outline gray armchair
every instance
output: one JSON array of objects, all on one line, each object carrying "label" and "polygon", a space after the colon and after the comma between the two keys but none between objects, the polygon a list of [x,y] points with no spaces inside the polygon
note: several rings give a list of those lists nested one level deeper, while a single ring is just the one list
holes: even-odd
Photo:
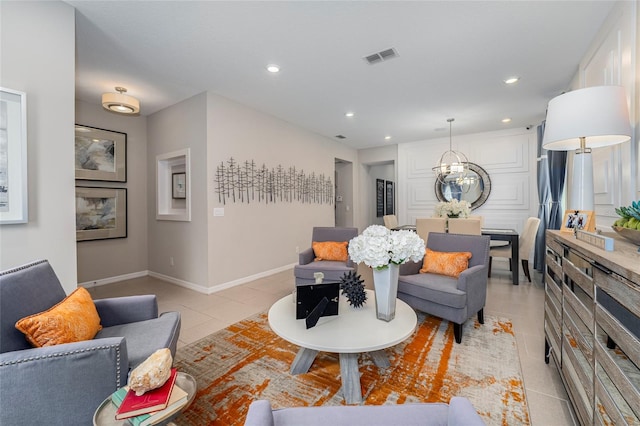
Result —
[{"label": "gray armchair", "polygon": [[155,295],[136,296],[97,300],[95,303],[103,328],[92,340],[39,348],[33,348],[14,324],[23,317],[49,309],[67,296],[54,272],[46,259],[0,273],[0,425],[38,424],[57,425],[90,425],[95,410],[103,400],[120,387],[126,384],[129,371],[158,349],[168,347],[174,355],[180,330],[180,313],[170,311],[159,316]]},{"label": "gray armchair", "polygon": [[[342,276],[347,272],[356,270],[356,265],[349,257],[346,262],[336,261],[313,261],[316,257],[312,248],[308,248],[299,254],[299,264],[294,267],[294,273],[296,285],[303,285],[315,283],[314,272],[322,272],[326,281],[339,281]],[[320,242],[333,241],[340,242],[349,241],[358,235],[358,228],[338,227],[314,227],[312,233],[312,242]]]},{"label": "gray armchair", "polygon": [[404,301],[415,309],[448,320],[454,324],[454,333],[457,344],[461,342],[462,332],[462,327],[465,321],[477,313],[479,323],[484,324],[483,311],[486,300],[486,293],[488,277],[489,253],[489,237],[472,235],[437,233],[431,232],[428,237],[426,247],[434,251],[443,252],[471,252],[472,256],[470,260],[468,269],[462,272],[458,278],[429,273],[419,273],[422,263],[409,262],[400,266],[400,275],[398,285],[398,298]]}]

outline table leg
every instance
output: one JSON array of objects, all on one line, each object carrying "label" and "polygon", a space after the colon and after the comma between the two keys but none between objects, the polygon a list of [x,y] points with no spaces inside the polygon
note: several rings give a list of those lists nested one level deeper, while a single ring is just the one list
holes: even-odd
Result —
[{"label": "table leg", "polygon": [[310,349],[301,347],[296,356],[292,364],[290,372],[294,375],[299,374],[307,373],[315,358],[318,353],[317,350]]},{"label": "table leg", "polygon": [[362,404],[362,393],[360,383],[360,378],[358,366],[358,360],[359,354],[355,353],[341,353],[339,354],[342,383],[342,391],[346,404]]},{"label": "table leg", "polygon": [[512,260],[511,258],[512,267],[513,285],[519,285],[519,263],[520,265],[519,256],[519,236],[515,235],[512,239]]},{"label": "table leg", "polygon": [[390,362],[388,357],[385,351],[383,350],[377,350],[379,351],[375,351],[369,352],[369,354],[373,360],[375,365],[379,368],[387,368],[390,366]]}]

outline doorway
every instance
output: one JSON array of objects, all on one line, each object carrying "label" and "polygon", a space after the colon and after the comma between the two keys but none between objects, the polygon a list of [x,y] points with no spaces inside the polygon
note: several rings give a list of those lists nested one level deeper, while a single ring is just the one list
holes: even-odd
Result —
[{"label": "doorway", "polygon": [[354,227],[353,204],[353,166],[352,162],[336,158],[335,159],[334,179],[335,185],[335,227]]}]

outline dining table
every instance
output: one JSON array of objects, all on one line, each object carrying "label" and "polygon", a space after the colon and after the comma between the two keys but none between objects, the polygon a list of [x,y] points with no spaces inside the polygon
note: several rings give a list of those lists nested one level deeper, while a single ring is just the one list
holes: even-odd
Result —
[{"label": "dining table", "polygon": [[[515,229],[503,228],[481,228],[481,234],[490,238],[490,240],[499,241],[507,241],[511,247],[511,257],[512,279],[513,285],[519,285],[519,234]],[[416,231],[416,225],[403,225],[393,228],[393,230],[407,230]]]}]

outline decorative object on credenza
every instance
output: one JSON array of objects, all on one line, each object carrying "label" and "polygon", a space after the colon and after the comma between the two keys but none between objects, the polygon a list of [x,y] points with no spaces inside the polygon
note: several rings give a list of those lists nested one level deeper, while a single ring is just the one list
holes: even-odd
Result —
[{"label": "decorative object on credenza", "polygon": [[435,209],[435,217],[456,218],[468,218],[471,212],[470,204],[466,201],[459,201],[455,199],[447,202],[440,202],[436,204]]},{"label": "decorative object on credenza", "polygon": [[375,293],[376,311],[377,318],[386,321],[391,321],[395,316],[395,309],[397,292],[399,269],[398,265],[411,261],[418,262],[425,256],[425,242],[414,232],[405,230],[391,231],[382,225],[372,225],[365,229],[362,234],[355,237],[349,242],[348,249],[350,258],[357,263],[364,263],[373,269],[373,277]]},{"label": "decorative object on credenza", "polygon": [[345,295],[351,306],[357,308],[361,307],[365,303],[367,298],[364,283],[360,276],[354,271],[349,271],[342,276],[340,285],[343,295]]},{"label": "decorative object on credenza", "polygon": [[127,238],[127,188],[76,187],[76,241],[84,241],[102,239]]},{"label": "decorative object on credenza", "polygon": [[27,147],[27,116],[26,93],[0,87],[0,224],[19,224],[28,222]]},{"label": "decorative object on credenza", "polygon": [[631,135],[631,129],[625,89],[620,86],[595,86],[572,91],[553,98],[548,105],[543,142],[543,149],[565,151],[576,149],[573,161],[573,171],[569,189],[568,209],[594,211],[594,196],[592,148],[608,146],[628,141]]},{"label": "decorative object on credenza", "polygon": [[127,134],[124,133],[75,124],[75,179],[120,182],[126,182],[126,154]]},{"label": "decorative object on credenza", "polygon": [[616,213],[621,217],[615,221],[612,227],[616,233],[637,245],[640,245],[640,201],[633,201],[631,205],[626,207],[622,206],[615,209]]},{"label": "decorative object on credenza", "polygon": [[564,232],[575,232],[578,230],[584,230],[590,232],[595,232],[595,220],[593,211],[573,210],[566,210],[564,216],[561,228],[560,230]]},{"label": "decorative object on credenza", "polygon": [[268,203],[283,202],[292,202],[326,204],[334,204],[334,186],[331,178],[322,174],[316,175],[315,173],[307,174],[302,170],[298,170],[294,167],[285,168],[280,165],[270,169],[264,164],[260,167],[252,160],[239,163],[233,157],[228,160],[219,164],[215,174],[215,191],[218,195],[218,201],[225,205],[227,201],[238,202],[247,202],[256,201]]}]

